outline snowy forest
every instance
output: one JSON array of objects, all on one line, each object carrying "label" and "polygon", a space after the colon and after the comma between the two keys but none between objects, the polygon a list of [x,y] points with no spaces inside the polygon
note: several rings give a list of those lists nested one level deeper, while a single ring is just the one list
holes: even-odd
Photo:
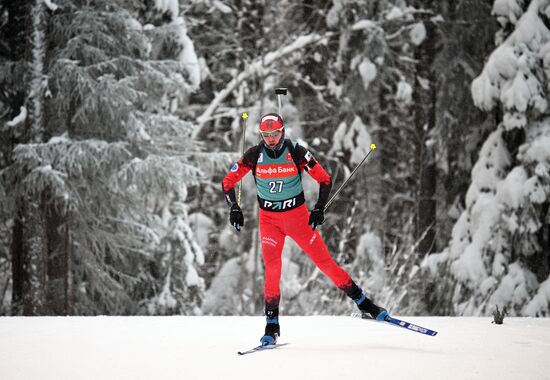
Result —
[{"label": "snowy forest", "polygon": [[[258,207],[252,175],[243,180],[241,205],[246,221],[239,233],[229,223],[229,213],[220,182],[241,154],[243,135],[245,149],[259,143],[258,123],[262,113],[277,112],[276,87],[288,87],[281,109],[287,136],[308,148],[332,177],[334,193],[375,143],[377,148],[335,200],[320,231],[333,257],[375,301],[397,315],[491,316],[497,306],[512,316],[550,316],[550,0],[0,0],[0,315],[261,315],[263,311],[263,265],[258,236]],[[355,310],[352,304],[289,238],[283,256],[281,313],[288,315],[345,315]],[[310,210],[315,202],[319,185],[305,174],[302,181]]]}]

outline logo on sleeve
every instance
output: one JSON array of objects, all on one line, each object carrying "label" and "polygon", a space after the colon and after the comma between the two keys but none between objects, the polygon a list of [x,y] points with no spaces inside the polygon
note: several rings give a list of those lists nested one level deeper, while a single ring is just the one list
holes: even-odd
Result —
[{"label": "logo on sleeve", "polygon": [[231,172],[235,172],[238,171],[239,167],[237,163],[235,163],[231,169]]},{"label": "logo on sleeve", "polygon": [[308,150],[307,153],[306,152],[305,157],[306,161],[310,162],[309,161],[314,158],[313,157],[313,156]]}]

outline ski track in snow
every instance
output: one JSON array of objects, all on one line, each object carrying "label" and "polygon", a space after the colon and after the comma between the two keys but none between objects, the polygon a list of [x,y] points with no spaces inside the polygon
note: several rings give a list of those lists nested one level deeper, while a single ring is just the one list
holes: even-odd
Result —
[{"label": "ski track in snow", "polygon": [[451,380],[455,379],[550,380],[550,318],[506,318],[503,325],[491,325],[492,318],[448,317],[395,317],[439,331],[437,337],[430,337],[385,324],[348,317],[313,316],[309,317],[282,317],[280,343],[289,342],[287,346],[243,356],[237,355],[237,351],[244,351],[256,346],[263,331],[264,318],[258,317],[0,317],[0,379],[249,379],[335,379],[358,378],[364,379]]}]

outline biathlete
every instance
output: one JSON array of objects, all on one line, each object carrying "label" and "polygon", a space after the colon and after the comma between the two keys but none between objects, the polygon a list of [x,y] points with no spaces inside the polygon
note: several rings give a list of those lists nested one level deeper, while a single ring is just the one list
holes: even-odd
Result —
[{"label": "biathlete", "polygon": [[[252,171],[257,188],[257,196],[260,208],[259,217],[259,224],[262,252],[265,269],[264,295],[266,322],[265,332],[260,341],[262,345],[275,344],[280,334],[279,316],[280,282],[284,241],[286,236],[292,238],[311,259],[319,269],[333,281],[336,286],[355,302],[361,311],[378,320],[383,320],[389,315],[385,309],[374,304],[355,283],[347,272],[332,259],[324,242],[316,227],[324,223],[324,210],[332,185],[331,178],[308,150],[295,142],[285,138],[283,119],[278,114],[270,113],[262,116],[259,127],[262,139],[260,143],[247,150],[238,162],[234,164],[230,171],[223,180],[223,189],[226,200],[230,207],[230,222],[239,232],[244,223],[243,213],[237,202],[234,187],[248,172]],[[303,170],[319,183],[319,193],[317,202],[310,213],[306,207],[301,178]]]}]

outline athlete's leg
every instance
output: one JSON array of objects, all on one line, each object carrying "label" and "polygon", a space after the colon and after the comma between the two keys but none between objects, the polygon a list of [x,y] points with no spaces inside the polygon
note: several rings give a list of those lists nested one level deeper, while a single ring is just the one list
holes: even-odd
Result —
[{"label": "athlete's leg", "polygon": [[260,341],[262,345],[266,345],[275,344],[280,335],[279,314],[280,286],[280,282],[282,263],[282,253],[285,236],[280,227],[280,216],[276,214],[260,210],[259,220],[261,244],[265,270],[265,277],[264,292],[266,323],[265,331]]},{"label": "athlete's leg", "polygon": [[290,237],[300,246],[319,268],[324,273],[349,297],[355,302],[360,310],[365,313],[369,313],[373,318],[380,319],[384,319],[388,315],[385,309],[374,304],[355,283],[346,271],[336,264],[330,255],[326,246],[322,238],[317,230],[313,231],[308,224],[309,214],[305,207],[301,210],[292,214],[292,218],[285,219],[285,230]]},{"label": "athlete's leg", "polygon": [[260,210],[259,219],[261,245],[265,271],[264,296],[266,311],[266,315],[269,319],[271,313],[274,319],[278,317],[278,309],[280,297],[280,282],[282,263],[282,252],[284,244],[285,235],[279,225],[280,217],[277,213]]},{"label": "athlete's leg", "polygon": [[285,231],[313,261],[319,269],[331,279],[337,287],[343,290],[352,284],[352,280],[348,273],[337,264],[332,258],[321,236],[317,230],[312,230],[312,227],[308,225],[309,214],[305,206],[284,213],[288,214],[285,220]]}]

